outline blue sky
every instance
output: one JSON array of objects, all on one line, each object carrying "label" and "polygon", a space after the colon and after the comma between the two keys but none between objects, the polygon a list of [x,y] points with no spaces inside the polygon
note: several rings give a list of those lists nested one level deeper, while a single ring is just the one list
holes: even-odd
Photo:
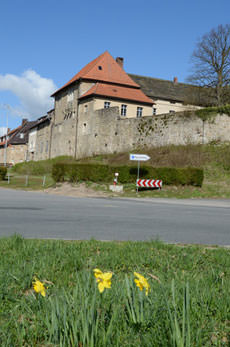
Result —
[{"label": "blue sky", "polygon": [[150,1],[122,0],[111,1],[99,0],[95,1],[87,0],[83,1],[73,0],[0,0],[0,41],[1,45],[0,70],[0,132],[6,125],[6,111],[8,115],[8,127],[13,128],[20,125],[22,117],[34,119],[45,114],[52,106],[52,98],[49,97],[52,92],[63,85],[79,71],[82,67],[102,53],[107,49],[113,57],[123,56],[125,72],[171,80],[174,76],[178,77],[179,82],[184,82],[189,74],[191,67],[190,57],[198,39],[215,27],[229,23],[230,0],[173,0]]}]

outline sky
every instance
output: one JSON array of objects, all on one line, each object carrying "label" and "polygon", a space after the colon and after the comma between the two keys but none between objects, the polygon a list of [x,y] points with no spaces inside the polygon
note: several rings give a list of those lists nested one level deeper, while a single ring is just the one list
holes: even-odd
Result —
[{"label": "sky", "polygon": [[172,80],[177,76],[179,82],[185,82],[191,71],[191,55],[201,37],[220,24],[224,25],[230,23],[230,0],[137,0],[119,0],[113,1],[99,0],[95,1],[87,0],[83,1],[73,0],[0,0],[0,127],[0,135],[4,132],[7,126],[12,129],[20,125],[23,118],[36,119],[46,114],[53,106],[53,100],[50,96],[54,91],[61,87],[88,63],[107,50],[115,58],[119,56],[124,58],[124,68],[126,72],[140,75]]}]

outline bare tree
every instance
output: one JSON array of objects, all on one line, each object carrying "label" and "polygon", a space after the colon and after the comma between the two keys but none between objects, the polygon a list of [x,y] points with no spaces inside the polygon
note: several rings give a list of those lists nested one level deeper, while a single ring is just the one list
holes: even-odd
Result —
[{"label": "bare tree", "polygon": [[210,96],[208,92],[206,96],[213,98],[213,103],[220,105],[230,102],[230,25],[228,24],[224,26],[220,24],[216,29],[212,29],[209,33],[205,34],[198,42],[196,47],[192,55],[193,71],[187,80],[192,83],[204,87],[209,87],[207,91],[211,92]]}]

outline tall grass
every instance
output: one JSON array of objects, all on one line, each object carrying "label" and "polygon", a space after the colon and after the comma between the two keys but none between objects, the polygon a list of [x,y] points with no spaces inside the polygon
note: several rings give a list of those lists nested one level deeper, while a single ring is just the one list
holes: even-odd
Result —
[{"label": "tall grass", "polygon": [[[230,164],[230,144],[219,144],[217,140],[216,143],[205,145],[194,145],[190,144],[186,145],[171,145],[160,147],[148,148],[132,150],[138,153],[145,153],[149,155],[151,159],[148,161],[148,165],[155,167],[179,167],[177,168],[186,167],[199,167],[216,166],[218,165],[223,168],[228,168]],[[129,157],[129,153],[119,153],[111,155],[97,156],[93,158],[84,159],[83,162],[97,162],[99,161],[105,164],[119,165],[130,164]]]},{"label": "tall grass", "polygon": [[[223,249],[209,249],[194,246],[181,247],[155,242],[125,242],[121,243],[90,241],[73,242],[61,241],[44,241],[26,240],[18,236],[0,240],[1,257],[0,266],[0,346],[7,346],[187,346],[212,346],[214,341],[217,346],[227,346],[230,342],[230,303],[229,299],[230,277],[230,251]],[[107,289],[100,295],[93,273],[94,268],[113,272],[111,289]],[[148,296],[134,284],[134,271],[141,273],[148,279],[150,290]],[[32,282],[34,274],[46,285],[46,298],[33,291]]]}]

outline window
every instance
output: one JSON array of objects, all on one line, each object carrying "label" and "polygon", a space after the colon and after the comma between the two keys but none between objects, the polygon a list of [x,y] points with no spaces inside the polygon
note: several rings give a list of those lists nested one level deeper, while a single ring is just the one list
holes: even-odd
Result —
[{"label": "window", "polygon": [[175,113],[175,110],[169,110],[170,115],[171,114]]},{"label": "window", "polygon": [[48,141],[46,141],[46,153],[48,153],[49,145]]},{"label": "window", "polygon": [[155,108],[153,108],[153,115],[157,115],[156,114],[157,109]]},{"label": "window", "polygon": [[122,104],[121,107],[121,116],[126,116],[127,110],[127,105]]},{"label": "window", "polygon": [[40,147],[40,151],[42,154],[43,150],[43,142],[41,142]]},{"label": "window", "polygon": [[104,108],[109,108],[110,106],[110,102],[105,101],[104,104]]},{"label": "window", "polygon": [[143,109],[142,107],[137,107],[137,115],[136,113],[137,117],[138,118],[142,117],[142,113]]}]

